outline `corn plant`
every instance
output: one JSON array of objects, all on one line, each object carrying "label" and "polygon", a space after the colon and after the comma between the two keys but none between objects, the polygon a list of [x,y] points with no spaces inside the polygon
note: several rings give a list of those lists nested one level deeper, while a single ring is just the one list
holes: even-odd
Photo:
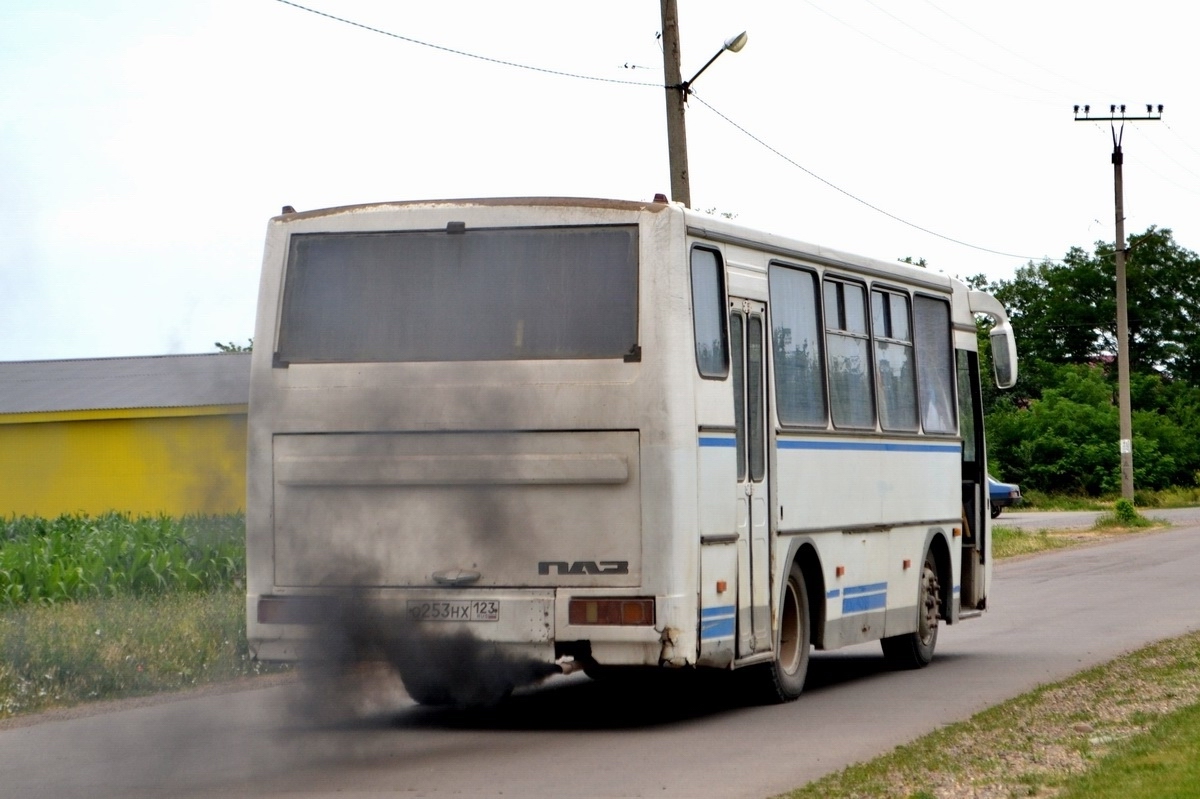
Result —
[{"label": "corn plant", "polygon": [[220,517],[133,517],[127,514],[111,513],[98,516],[64,515],[52,520],[38,517],[15,517],[0,523],[0,606],[12,607],[28,603],[47,604],[98,597],[139,596],[184,591],[205,591],[235,585],[245,576],[244,520],[240,515]]}]

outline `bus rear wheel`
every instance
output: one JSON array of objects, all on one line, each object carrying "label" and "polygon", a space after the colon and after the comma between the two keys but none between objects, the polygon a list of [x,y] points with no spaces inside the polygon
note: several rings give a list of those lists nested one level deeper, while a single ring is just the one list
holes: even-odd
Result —
[{"label": "bus rear wheel", "polygon": [[932,660],[937,640],[940,615],[940,590],[934,553],[930,551],[926,553],[920,576],[917,606],[917,628],[914,632],[881,639],[884,656],[893,667],[903,669],[917,669],[928,665]]},{"label": "bus rear wheel", "polygon": [[772,662],[750,667],[755,691],[759,699],[767,703],[789,702],[800,696],[805,682],[811,651],[811,616],[805,578],[798,563],[792,563],[784,590],[780,607],[779,627],[775,650],[776,654]]}]

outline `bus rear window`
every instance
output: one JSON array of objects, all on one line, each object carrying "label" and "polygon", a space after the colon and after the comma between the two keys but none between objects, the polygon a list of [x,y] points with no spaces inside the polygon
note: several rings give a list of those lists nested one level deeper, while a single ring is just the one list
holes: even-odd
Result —
[{"label": "bus rear window", "polygon": [[298,234],[291,238],[285,282],[277,355],[281,363],[434,361],[615,358],[634,352],[637,344],[637,226],[614,226],[495,229],[334,234]]}]

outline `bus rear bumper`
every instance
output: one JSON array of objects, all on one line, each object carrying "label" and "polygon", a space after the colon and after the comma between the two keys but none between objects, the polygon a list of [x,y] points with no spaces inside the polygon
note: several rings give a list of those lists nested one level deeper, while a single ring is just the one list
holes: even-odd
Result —
[{"label": "bus rear bumper", "polygon": [[393,592],[363,591],[296,594],[247,595],[247,633],[252,655],[261,660],[301,660],[316,642],[341,635],[365,638],[368,643],[407,639],[439,639],[453,636],[553,653],[554,592],[507,594],[497,592],[474,595],[444,591],[408,592],[398,597]]},{"label": "bus rear bumper", "polygon": [[437,642],[452,638],[492,645],[494,650],[551,663],[563,657],[616,666],[683,666],[695,664],[695,633],[687,634],[686,613],[677,598],[657,597],[655,617],[637,625],[572,623],[569,610],[572,595],[564,591],[478,592],[467,595],[460,591],[407,591],[401,596],[386,591],[313,594],[247,594],[247,633],[251,657],[266,661],[292,661],[323,657],[322,653],[351,639],[367,648],[386,649],[390,642]]}]

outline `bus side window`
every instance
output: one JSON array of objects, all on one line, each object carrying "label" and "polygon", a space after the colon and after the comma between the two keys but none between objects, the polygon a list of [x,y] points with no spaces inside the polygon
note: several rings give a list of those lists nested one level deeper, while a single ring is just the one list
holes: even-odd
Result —
[{"label": "bus side window", "polygon": [[872,292],[873,334],[877,384],[879,391],[879,413],[882,430],[916,431],[918,422],[913,363],[913,347],[909,321],[908,297],[895,292],[876,290]]},{"label": "bus side window", "polygon": [[827,423],[824,369],[816,273],[772,263],[769,270],[769,283],[772,317],[772,341],[775,371],[776,402],[780,424],[825,427]]},{"label": "bus side window", "polygon": [[695,348],[698,370],[702,377],[722,379],[728,374],[729,363],[727,334],[724,322],[725,312],[725,297],[721,259],[715,251],[695,247],[691,254],[692,307],[695,337]]},{"label": "bus side window", "polygon": [[943,300],[918,295],[914,302],[914,316],[918,361],[918,374],[922,427],[926,433],[954,434],[957,430],[953,398],[954,367],[952,363],[952,346],[949,304]]},{"label": "bus side window", "polygon": [[865,289],[861,285],[827,279],[824,284],[824,303],[831,411],[835,427],[873,429],[875,425],[875,405],[872,385],[871,358],[869,349]]}]

